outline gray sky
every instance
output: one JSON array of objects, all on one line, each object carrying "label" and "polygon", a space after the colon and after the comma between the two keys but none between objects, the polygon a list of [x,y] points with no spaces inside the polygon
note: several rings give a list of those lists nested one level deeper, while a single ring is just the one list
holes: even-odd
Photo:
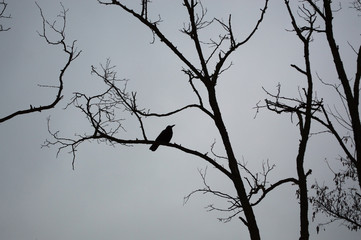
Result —
[{"label": "gray sky", "polygon": [[[70,67],[65,76],[64,98],[56,108],[49,111],[17,117],[0,125],[0,238],[8,240],[31,239],[73,240],[154,239],[248,239],[248,231],[237,218],[226,224],[218,222],[217,217],[226,217],[222,213],[206,211],[205,207],[213,202],[221,206],[225,203],[207,195],[195,195],[185,206],[182,199],[193,190],[203,187],[198,171],[207,167],[206,163],[172,149],[161,147],[154,153],[148,150],[149,146],[111,147],[95,143],[86,143],[79,147],[74,172],[71,167],[71,155],[63,152],[56,158],[57,148],[39,148],[49,136],[46,125],[47,117],[51,115],[51,128],[68,137],[89,130],[86,119],[74,109],[63,110],[75,90],[95,95],[102,87],[101,80],[90,74],[91,65],[98,66],[108,58],[116,65],[119,77],[129,79],[128,90],[138,91],[139,106],[162,112],[197,101],[183,73],[180,61],[157,40],[152,46],[152,33],[118,8],[101,6],[94,0],[62,0],[63,6],[69,8],[66,35],[69,42],[76,39],[82,54]],[[294,34],[284,30],[292,28],[283,1],[271,1],[265,20],[255,37],[231,57],[233,65],[221,78],[217,89],[224,118],[238,158],[244,158],[250,168],[256,171],[261,169],[262,162],[268,159],[277,166],[269,178],[273,182],[284,177],[295,176],[295,158],[299,139],[297,125],[290,122],[290,117],[263,111],[254,119],[256,103],[266,97],[262,87],[274,92],[279,81],[285,93],[295,96],[298,87],[306,83],[299,74],[289,67],[290,63],[302,64],[302,46]],[[0,77],[1,81],[0,114],[4,116],[16,110],[50,102],[56,94],[55,89],[39,88],[38,84],[57,84],[57,77],[66,57],[59,47],[49,46],[35,32],[42,29],[39,11],[33,1],[8,0],[8,12],[12,18],[2,22],[10,31],[0,34]],[[299,235],[298,206],[294,186],[286,185],[270,194],[255,210],[263,239],[297,239]],[[218,136],[211,121],[195,111],[190,111],[165,119],[147,119],[145,126],[149,137],[155,137],[167,124],[176,124],[172,141],[205,152],[210,151],[210,146]],[[228,13],[232,14],[233,28],[239,40],[245,37],[257,20],[263,1],[228,1],[204,0],[203,4],[208,8],[208,17],[228,18]],[[195,61],[193,45],[179,31],[185,21],[185,10],[179,1],[153,0],[149,7],[150,15],[155,20],[160,13],[163,20],[160,27],[187,57]],[[334,159],[342,152],[328,135],[316,135],[310,140],[305,167],[314,169],[309,179],[311,185],[317,175],[320,183],[331,179],[324,158],[335,164]],[[360,18],[350,9],[345,1],[341,12],[335,14],[335,25],[337,40],[350,71],[354,69],[354,55],[346,41],[358,48],[360,41]],[[323,37],[318,36],[312,44],[315,72],[331,82],[336,80]],[[316,235],[316,223],[310,223],[311,239],[360,239],[360,233],[349,232],[337,223],[330,225],[325,232]],[[231,182],[208,165],[207,180],[216,188],[233,193]],[[46,17],[51,20],[56,16],[61,8],[57,0],[38,0]],[[124,135],[141,138],[135,119],[130,119],[124,124],[128,131]],[[337,100],[330,89],[316,89],[329,102]],[[220,143],[215,147],[222,153]]]}]

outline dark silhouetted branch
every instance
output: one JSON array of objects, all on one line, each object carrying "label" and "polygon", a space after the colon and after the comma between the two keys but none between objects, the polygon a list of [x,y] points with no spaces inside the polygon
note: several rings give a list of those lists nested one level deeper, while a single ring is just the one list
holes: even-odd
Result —
[{"label": "dark silhouetted branch", "polygon": [[[2,0],[0,3],[0,20],[5,18],[6,19],[11,18],[11,15],[5,15],[5,12],[8,4],[4,1],[6,0]],[[7,31],[11,29],[10,27],[4,28],[4,27],[1,23],[0,26],[0,32],[2,32]]]},{"label": "dark silhouetted branch", "polygon": [[[66,17],[67,10],[62,5],[62,10],[58,17],[60,17],[63,23],[61,27],[57,28],[55,24],[56,22],[51,23],[46,20],[43,14],[43,12],[39,5],[36,3],[39,9],[42,19],[43,27],[42,32],[39,32],[39,35],[46,40],[47,43],[51,45],[60,45],[63,49],[63,50],[68,56],[67,61],[64,66],[61,70],[58,78],[59,84],[56,88],[58,88],[58,91],[54,101],[47,105],[37,106],[37,107],[30,104],[30,107],[27,109],[17,111],[11,114],[0,119],[0,123],[4,122],[11,119],[16,116],[27,114],[35,112],[40,112],[44,110],[48,110],[54,108],[58,102],[62,99],[62,92],[64,83],[63,80],[64,75],[71,63],[73,61],[80,55],[81,51],[78,51],[75,45],[76,41],[73,41],[70,46],[66,44],[65,39]],[[49,39],[47,32],[47,28],[50,28],[53,32],[58,33],[59,39],[54,41]]]}]

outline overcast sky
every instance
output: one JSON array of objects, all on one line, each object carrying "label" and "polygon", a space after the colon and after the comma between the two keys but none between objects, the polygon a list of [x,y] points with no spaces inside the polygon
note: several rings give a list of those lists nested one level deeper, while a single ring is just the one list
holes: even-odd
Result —
[{"label": "overcast sky", "polygon": [[[217,217],[228,216],[218,212],[207,212],[205,206],[214,203],[225,207],[225,203],[207,195],[194,195],[185,206],[182,199],[192,191],[204,187],[198,171],[207,169],[207,179],[215,188],[233,194],[231,182],[204,162],[173,149],[161,147],[155,152],[148,151],[149,146],[112,147],[94,142],[85,143],[79,147],[74,172],[71,164],[72,156],[65,151],[56,158],[57,148],[40,148],[44,141],[50,137],[47,131],[47,117],[51,117],[50,126],[55,131],[60,129],[61,136],[69,137],[89,131],[88,121],[74,108],[64,109],[76,90],[94,95],[104,88],[100,79],[90,73],[92,65],[98,66],[109,58],[117,66],[118,76],[129,80],[127,89],[138,92],[138,105],[156,112],[165,112],[197,101],[182,70],[182,63],[157,39],[153,45],[151,32],[130,16],[118,8],[99,5],[96,0],[62,0],[63,6],[69,8],[66,33],[68,42],[75,40],[82,53],[65,74],[64,98],[54,110],[17,117],[0,125],[0,238],[5,240],[68,240],[127,239],[131,240],[188,239],[249,239],[249,233],[237,218],[226,224],[218,222]],[[282,1],[271,1],[264,21],[255,37],[231,57],[233,65],[220,79],[217,88],[223,115],[238,159],[244,159],[252,170],[260,171],[262,162],[268,160],[277,167],[270,176],[271,183],[285,177],[295,177],[295,158],[299,141],[298,128],[290,117],[263,111],[254,119],[256,103],[266,97],[261,87],[276,92],[276,85],[281,82],[284,93],[295,96],[298,86],[304,86],[305,80],[288,65],[295,63],[302,65],[302,46],[291,29],[290,21]],[[0,117],[19,109],[46,104],[52,101],[57,89],[41,88],[37,84],[56,85],[58,75],[67,58],[60,47],[48,45],[37,33],[42,27],[39,11],[34,2],[26,0],[8,0],[7,12],[12,18],[0,22],[6,27],[12,27],[10,31],[0,33]],[[256,216],[263,239],[299,239],[299,210],[295,194],[296,186],[286,185],[271,193],[255,210]],[[189,111],[164,119],[147,119],[145,125],[149,138],[153,138],[169,124],[176,124],[172,141],[207,153],[216,138],[216,150],[222,153],[220,141],[211,121],[195,111]],[[232,25],[238,41],[247,36],[259,17],[263,1],[204,0],[203,4],[207,9],[209,18],[228,19],[228,14],[232,14]],[[193,45],[179,30],[185,21],[186,12],[180,1],[153,0],[148,8],[151,19],[157,19],[159,13],[163,20],[159,27],[182,52],[196,63]],[[316,179],[321,183],[329,180],[331,175],[325,163],[325,158],[336,165],[335,158],[342,152],[328,135],[316,135],[311,138],[306,158],[305,168],[314,170],[309,179],[311,185]],[[358,48],[360,41],[360,19],[349,6],[347,1],[342,1],[342,11],[335,13],[336,37],[349,71],[353,70],[355,57],[348,43]],[[312,44],[314,69],[324,80],[337,81],[323,36],[317,36]],[[311,222],[310,231],[311,239],[360,239],[360,233],[350,232],[338,223],[329,225],[324,233],[316,234],[316,223]],[[47,19],[53,20],[61,9],[58,0],[38,0]],[[125,137],[142,138],[135,119],[128,118],[124,125],[127,130]],[[330,89],[317,89],[317,93],[329,102],[338,101]],[[139,9],[141,2],[133,0],[131,6]],[[218,32],[204,32],[216,37]]]}]

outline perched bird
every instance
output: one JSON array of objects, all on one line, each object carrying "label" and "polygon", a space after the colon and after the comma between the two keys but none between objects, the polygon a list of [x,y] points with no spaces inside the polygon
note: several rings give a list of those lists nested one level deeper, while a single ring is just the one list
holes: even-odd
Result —
[{"label": "perched bird", "polygon": [[156,139],[154,144],[151,145],[150,150],[154,151],[158,148],[160,143],[169,143],[171,139],[173,134],[172,129],[175,125],[168,125],[159,135]]}]

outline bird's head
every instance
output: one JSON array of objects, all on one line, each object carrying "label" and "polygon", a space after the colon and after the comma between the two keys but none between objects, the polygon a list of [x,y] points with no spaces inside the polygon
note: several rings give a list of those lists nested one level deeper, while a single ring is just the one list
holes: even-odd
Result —
[{"label": "bird's head", "polygon": [[167,129],[172,130],[172,128],[176,125],[172,124],[174,125],[169,125],[168,124]]},{"label": "bird's head", "polygon": [[172,128],[176,125],[168,125],[167,128]]}]

